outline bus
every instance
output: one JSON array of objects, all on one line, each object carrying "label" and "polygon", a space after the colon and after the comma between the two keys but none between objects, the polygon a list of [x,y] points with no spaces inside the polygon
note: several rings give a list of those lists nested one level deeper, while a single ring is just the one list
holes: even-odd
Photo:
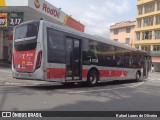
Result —
[{"label": "bus", "polygon": [[100,37],[95,36],[80,32],[66,26],[56,24],[43,20],[38,21],[29,21],[21,24],[15,27],[14,32],[13,49],[12,66],[12,70],[13,78],[20,79],[26,79],[43,81],[54,82],[59,82],[63,84],[72,84],[82,82],[86,83],[90,86],[95,86],[99,82],[103,81],[124,80],[136,79],[137,81],[141,81],[145,80],[148,76],[149,66],[150,61],[148,53],[118,42]]}]

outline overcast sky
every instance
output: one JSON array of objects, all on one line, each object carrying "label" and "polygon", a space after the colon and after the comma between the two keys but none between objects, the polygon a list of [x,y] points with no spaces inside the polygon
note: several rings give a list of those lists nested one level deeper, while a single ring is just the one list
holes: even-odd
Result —
[{"label": "overcast sky", "polygon": [[85,32],[90,34],[103,36],[104,37],[109,37],[108,35],[110,26],[118,22],[125,21],[131,21],[135,20],[136,12],[136,8],[137,0],[46,0],[58,8],[62,8],[60,9],[69,15],[72,15],[72,17],[79,21],[83,24],[85,25]]}]

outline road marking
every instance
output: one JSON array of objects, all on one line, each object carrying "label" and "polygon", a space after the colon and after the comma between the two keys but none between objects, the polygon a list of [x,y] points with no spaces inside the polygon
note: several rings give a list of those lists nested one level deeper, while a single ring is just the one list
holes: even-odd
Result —
[{"label": "road marking", "polygon": [[148,79],[149,82],[160,82],[160,80],[156,79]]},{"label": "road marking", "polygon": [[0,78],[11,78],[13,76],[11,75],[7,76],[1,76]]},{"label": "road marking", "polygon": [[127,88],[131,88],[139,86],[143,84],[145,82],[141,82],[141,83],[135,85],[122,87],[115,88],[109,89],[104,89],[92,90],[82,91],[78,91],[66,92],[69,94],[74,94],[87,93],[94,92],[107,91],[114,90]]},{"label": "road marking", "polygon": [[160,81],[156,81],[153,80],[149,82],[158,82],[156,83],[160,82]]}]

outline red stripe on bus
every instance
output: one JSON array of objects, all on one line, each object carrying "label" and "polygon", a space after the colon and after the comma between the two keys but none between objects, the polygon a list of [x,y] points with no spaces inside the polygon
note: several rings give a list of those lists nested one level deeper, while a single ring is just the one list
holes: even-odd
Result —
[{"label": "red stripe on bus", "polygon": [[[62,68],[48,68],[47,71],[47,79],[61,78],[65,78],[66,74],[66,69]],[[85,78],[87,77],[88,73],[89,70],[87,69],[83,69],[82,72],[82,77]]]},{"label": "red stripe on bus", "polygon": [[47,79],[58,78],[65,78],[66,72],[66,70],[61,68],[48,68],[47,71]]},{"label": "red stripe on bus", "polygon": [[[62,68],[48,68],[47,71],[47,79],[61,78],[65,78],[66,74],[66,69]],[[99,73],[100,77],[126,77],[127,75],[127,71],[121,70],[99,70]],[[83,69],[82,72],[82,78],[87,78],[88,72],[90,70],[86,69]]]},{"label": "red stripe on bus", "polygon": [[86,69],[83,69],[82,72],[82,78],[87,78],[88,72],[90,70]]},{"label": "red stripe on bus", "polygon": [[126,77],[127,76],[127,72],[122,70],[99,70],[100,77]]}]

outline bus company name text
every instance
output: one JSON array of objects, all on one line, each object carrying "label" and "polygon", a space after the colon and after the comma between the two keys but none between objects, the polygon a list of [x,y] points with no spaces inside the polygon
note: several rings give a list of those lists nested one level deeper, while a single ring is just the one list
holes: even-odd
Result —
[{"label": "bus company name text", "polygon": [[50,8],[50,7],[46,5],[48,4],[43,3],[43,7],[42,10],[47,13],[55,17],[59,18],[60,16],[60,12],[54,9],[55,8]]}]

